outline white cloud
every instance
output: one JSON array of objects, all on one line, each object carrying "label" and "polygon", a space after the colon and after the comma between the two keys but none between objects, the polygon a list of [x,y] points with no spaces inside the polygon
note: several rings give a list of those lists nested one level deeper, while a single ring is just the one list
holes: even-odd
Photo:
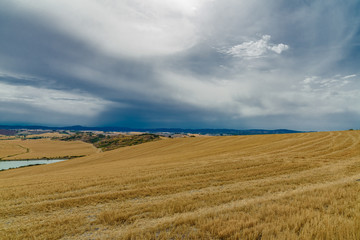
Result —
[{"label": "white cloud", "polygon": [[342,79],[346,79],[355,77],[358,75],[355,74],[351,74],[353,75],[348,75],[343,77]]},{"label": "white cloud", "polygon": [[325,91],[329,90],[334,91],[342,91],[342,88],[346,86],[347,85],[351,84],[350,80],[346,80],[349,78],[347,77],[341,77],[341,75],[338,75],[331,78],[321,78],[317,76],[306,77],[303,81],[301,90],[302,89],[305,91]]},{"label": "white cloud", "polygon": [[337,75],[331,78],[323,78],[316,76],[306,77],[296,89],[296,92],[289,93],[294,97],[293,101],[302,102],[303,107],[298,110],[309,116],[314,115],[320,115],[349,112],[360,114],[360,108],[358,107],[360,103],[360,90],[358,90],[358,85],[355,81],[347,80],[346,76]]},{"label": "white cloud", "polygon": [[47,23],[61,31],[77,38],[104,53],[114,56],[146,57],[172,54],[189,48],[197,42],[196,25],[193,20],[196,16],[196,13],[207,0],[185,0],[181,1],[173,0],[150,0],[146,1],[138,0],[126,0],[122,1],[110,0],[106,1],[88,0],[67,0],[59,1],[39,0],[35,3],[18,0],[15,0],[10,2],[15,5],[20,9],[24,10],[33,14],[38,18],[44,18],[44,23]]},{"label": "white cloud", "polygon": [[258,58],[268,56],[270,52],[273,52],[277,54],[281,54],[284,51],[288,50],[289,46],[282,43],[278,44],[273,44],[269,43],[271,36],[269,35],[263,35],[262,38],[256,41],[252,41],[244,42],[238,45],[236,45],[227,50],[221,52],[231,55],[235,57],[246,58]]},{"label": "white cloud", "polygon": [[312,77],[307,77],[302,81],[306,84],[308,84],[314,81],[319,77],[316,76],[310,76]]},{"label": "white cloud", "polygon": [[56,113],[61,113],[70,115],[85,116],[95,116],[100,113],[109,102],[80,92],[71,92],[56,90],[32,87],[33,86],[18,86],[2,83],[0,83],[0,104],[5,105],[8,103],[15,103],[43,109]]},{"label": "white cloud", "polygon": [[286,76],[274,74],[268,77],[267,73],[254,75],[250,73],[240,74],[227,79],[219,79],[213,78],[211,81],[193,77],[189,75],[171,72],[166,72],[163,76],[164,87],[163,91],[167,93],[170,99],[201,109],[205,109],[235,119],[240,119],[246,117],[263,117],[275,115],[299,116],[308,118],[330,114],[349,112],[360,114],[360,110],[358,107],[360,103],[360,91],[357,86],[358,82],[345,80],[340,75],[336,78],[322,78],[318,76],[310,76],[299,82],[299,85],[292,87],[293,82],[285,80],[294,77],[290,74]]},{"label": "white cloud", "polygon": [[281,43],[281,44],[276,45],[268,47],[268,49],[273,51],[278,54],[280,54],[284,51],[289,49],[289,46]]}]

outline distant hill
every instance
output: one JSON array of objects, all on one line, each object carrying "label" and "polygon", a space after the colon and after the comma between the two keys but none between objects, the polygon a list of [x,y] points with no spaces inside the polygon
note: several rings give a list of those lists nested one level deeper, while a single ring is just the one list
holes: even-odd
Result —
[{"label": "distant hill", "polygon": [[1,129],[0,127],[0,135],[12,136],[16,135],[17,131],[13,130],[5,129]]},{"label": "distant hill", "polygon": [[5,125],[0,125],[0,129],[14,130],[23,129],[31,129],[54,130],[59,130],[82,131],[89,131],[120,132],[139,132],[158,133],[162,133],[166,132],[171,133],[185,133],[198,134],[221,135],[246,135],[269,134],[276,134],[299,133],[303,131],[301,131],[282,129],[271,130],[259,129],[240,130],[236,129],[194,129],[172,128],[138,128],[116,127],[97,127],[73,126],[58,127],[38,126],[23,126],[19,125],[15,126]]},{"label": "distant hill", "polygon": [[102,134],[96,134],[85,132],[79,132],[72,135],[59,138],[59,140],[66,141],[78,141],[78,140],[92,144],[96,147],[102,149],[102,151],[107,151],[115,149],[122,147],[136,145],[144,143],[153,141],[160,140],[160,136],[153,134],[148,133],[136,135],[127,136],[122,134],[118,135],[110,136],[111,135],[106,136]]}]

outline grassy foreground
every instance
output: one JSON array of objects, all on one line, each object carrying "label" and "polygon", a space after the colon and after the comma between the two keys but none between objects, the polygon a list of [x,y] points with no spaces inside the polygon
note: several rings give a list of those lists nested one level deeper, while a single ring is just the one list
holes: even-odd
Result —
[{"label": "grassy foreground", "polygon": [[267,135],[170,139],[117,149],[59,163],[0,172],[0,239],[360,239],[360,131],[345,131],[280,135]]}]

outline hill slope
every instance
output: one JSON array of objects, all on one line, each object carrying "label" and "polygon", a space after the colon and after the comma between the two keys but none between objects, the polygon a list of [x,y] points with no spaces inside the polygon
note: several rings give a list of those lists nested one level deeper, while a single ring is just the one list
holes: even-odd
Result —
[{"label": "hill slope", "polygon": [[48,139],[33,139],[21,140],[17,139],[13,140],[0,141],[0,160],[10,160],[33,159],[41,159],[46,158],[50,159],[55,158],[70,158],[78,156],[83,156],[93,154],[98,151],[95,147],[90,144],[79,141],[69,142],[59,141],[55,141]]},{"label": "hill slope", "polygon": [[0,239],[47,239],[99,239],[162,238],[187,239],[191,238],[216,239],[334,239],[338,238],[360,239],[360,180],[360,130],[339,132],[305,133],[293,134],[170,139],[123,148],[54,164],[0,172],[0,230]]}]

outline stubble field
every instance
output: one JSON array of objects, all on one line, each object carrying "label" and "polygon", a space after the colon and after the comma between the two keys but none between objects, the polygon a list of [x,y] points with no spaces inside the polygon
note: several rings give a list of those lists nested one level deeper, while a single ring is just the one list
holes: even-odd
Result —
[{"label": "stubble field", "polygon": [[360,130],[337,132],[305,133],[298,134],[189,138],[162,140],[96,154],[49,165],[31,167],[0,172],[0,239],[360,239]]},{"label": "stubble field", "polygon": [[64,158],[76,156],[83,156],[92,154],[98,152],[96,148],[90,144],[79,141],[73,142],[69,142],[59,141],[48,139],[29,139],[23,140],[18,139],[14,140],[0,140],[0,159],[5,160],[37,159],[46,158]]}]

